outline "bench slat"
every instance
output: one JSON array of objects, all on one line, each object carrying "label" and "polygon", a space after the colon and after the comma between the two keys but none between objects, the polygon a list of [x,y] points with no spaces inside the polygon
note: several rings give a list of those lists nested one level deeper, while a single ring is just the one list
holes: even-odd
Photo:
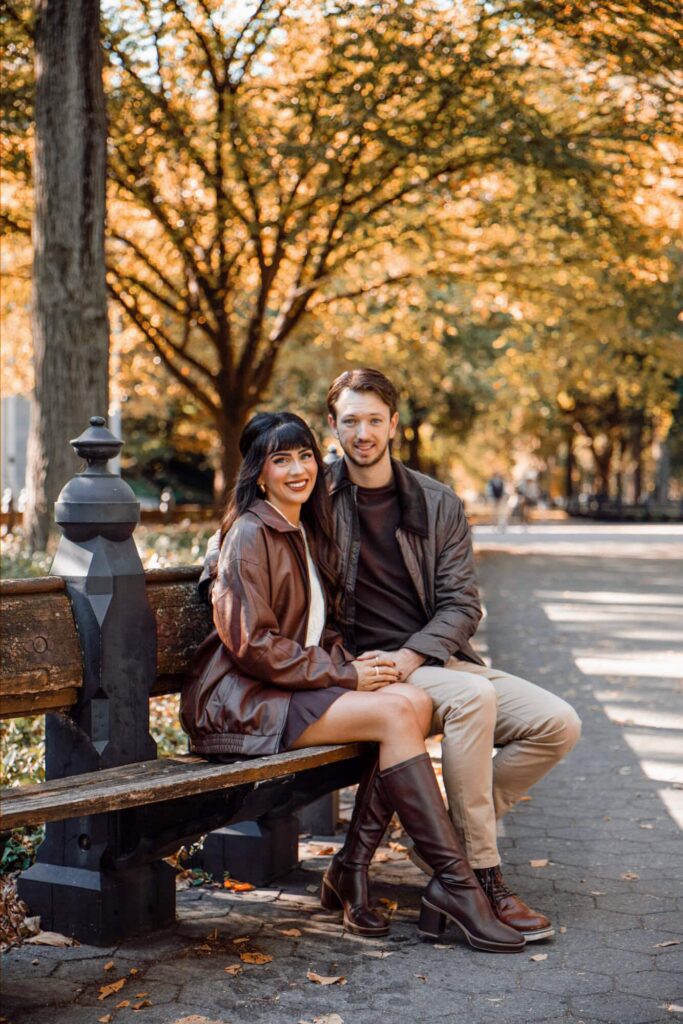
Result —
[{"label": "bench slat", "polygon": [[[44,709],[68,705],[75,697],[76,690],[82,683],[82,657],[69,601],[64,591],[60,593],[49,579],[35,581],[35,590],[27,589],[34,581],[9,581],[2,587],[2,611],[0,626],[0,641],[2,652],[2,667],[0,683],[0,712],[3,717],[14,716],[18,713],[38,713]],[[71,690],[73,695],[65,701],[65,690]],[[19,590],[8,585],[22,582]]]},{"label": "bench slat", "polygon": [[[82,662],[79,642],[69,602],[64,590],[64,581],[57,576],[32,579],[0,581],[0,585],[2,670],[0,680],[0,718],[11,718],[67,709],[76,701],[78,689],[82,684]],[[196,584],[201,570],[199,566],[146,571],[145,576],[149,601],[156,620],[158,641],[157,678],[152,695],[179,693],[195,648],[212,628],[211,609],[199,600]]]},{"label": "bench slat", "polygon": [[0,790],[3,829],[36,824],[107,811],[119,810],[276,778],[361,755],[368,745],[356,743],[308,748],[227,764],[213,763],[191,755],[148,761],[16,788],[6,787]]}]

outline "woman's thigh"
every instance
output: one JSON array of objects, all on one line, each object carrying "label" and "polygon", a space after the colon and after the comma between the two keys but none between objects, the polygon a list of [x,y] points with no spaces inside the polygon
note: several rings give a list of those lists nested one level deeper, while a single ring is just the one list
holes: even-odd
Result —
[{"label": "woman's thigh", "polygon": [[[339,742],[368,741],[381,742],[386,733],[387,727],[397,713],[404,719],[411,708],[402,695],[386,693],[391,687],[386,687],[381,691],[363,692],[351,691],[338,698],[317,721],[308,726],[292,745],[292,749],[319,744],[327,744]],[[420,728],[417,716],[413,714],[415,728]],[[391,689],[396,689],[400,684],[393,684]]]}]

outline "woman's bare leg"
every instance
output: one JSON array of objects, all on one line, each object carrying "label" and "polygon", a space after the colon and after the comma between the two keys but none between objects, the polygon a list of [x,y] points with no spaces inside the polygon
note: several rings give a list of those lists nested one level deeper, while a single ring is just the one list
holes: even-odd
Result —
[{"label": "woman's bare leg", "polygon": [[351,691],[337,699],[318,720],[307,728],[292,745],[292,749],[336,743],[359,741],[371,741],[379,744],[379,768],[384,769],[425,752],[424,737],[424,712],[421,722],[415,710],[416,704],[403,694],[394,692],[398,687],[409,688],[409,684],[393,684],[389,693],[387,686],[381,691],[363,692]]}]

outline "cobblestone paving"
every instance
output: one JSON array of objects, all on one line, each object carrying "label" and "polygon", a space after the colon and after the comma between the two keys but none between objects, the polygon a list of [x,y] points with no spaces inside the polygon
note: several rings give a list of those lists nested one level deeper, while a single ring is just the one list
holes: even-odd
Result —
[{"label": "cobblestone paving", "polygon": [[[530,902],[552,915],[559,932],[553,942],[530,945],[520,956],[494,956],[471,952],[451,930],[439,945],[419,941],[415,926],[424,876],[397,851],[385,846],[373,871],[375,895],[398,902],[388,939],[373,941],[344,936],[337,918],[321,911],[316,895],[321,874],[339,837],[305,844],[301,868],[272,888],[236,895],[213,887],[180,892],[176,928],[105,950],[82,946],[66,950],[25,946],[4,956],[3,1015],[14,1024],[127,1024],[298,1024],[374,1024],[381,1020],[409,1024],[662,1024],[683,1019],[683,846],[676,820],[683,821],[683,711],[680,694],[680,660],[683,647],[683,561],[573,555],[564,547],[562,557],[549,552],[483,552],[479,571],[489,613],[480,640],[491,661],[528,676],[573,702],[583,719],[583,740],[569,758],[505,819],[501,843],[508,879]],[[260,952],[273,959],[261,965],[240,961],[243,952]],[[125,978],[121,990],[99,1000],[101,986]],[[308,972],[345,981],[324,985],[308,980]]]}]

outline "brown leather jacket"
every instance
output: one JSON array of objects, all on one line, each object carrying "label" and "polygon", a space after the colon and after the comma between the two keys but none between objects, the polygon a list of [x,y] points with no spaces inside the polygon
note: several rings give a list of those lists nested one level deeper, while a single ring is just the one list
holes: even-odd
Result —
[{"label": "brown leather jacket", "polygon": [[278,751],[293,690],[324,688],[335,685],[355,690],[358,676],[337,632],[326,628],[320,646],[304,647],[310,595],[303,538],[299,532],[263,500],[258,500],[235,523],[222,544],[212,599],[215,629],[197,649],[190,676],[182,691],[180,718],[195,753],[267,755]]}]

